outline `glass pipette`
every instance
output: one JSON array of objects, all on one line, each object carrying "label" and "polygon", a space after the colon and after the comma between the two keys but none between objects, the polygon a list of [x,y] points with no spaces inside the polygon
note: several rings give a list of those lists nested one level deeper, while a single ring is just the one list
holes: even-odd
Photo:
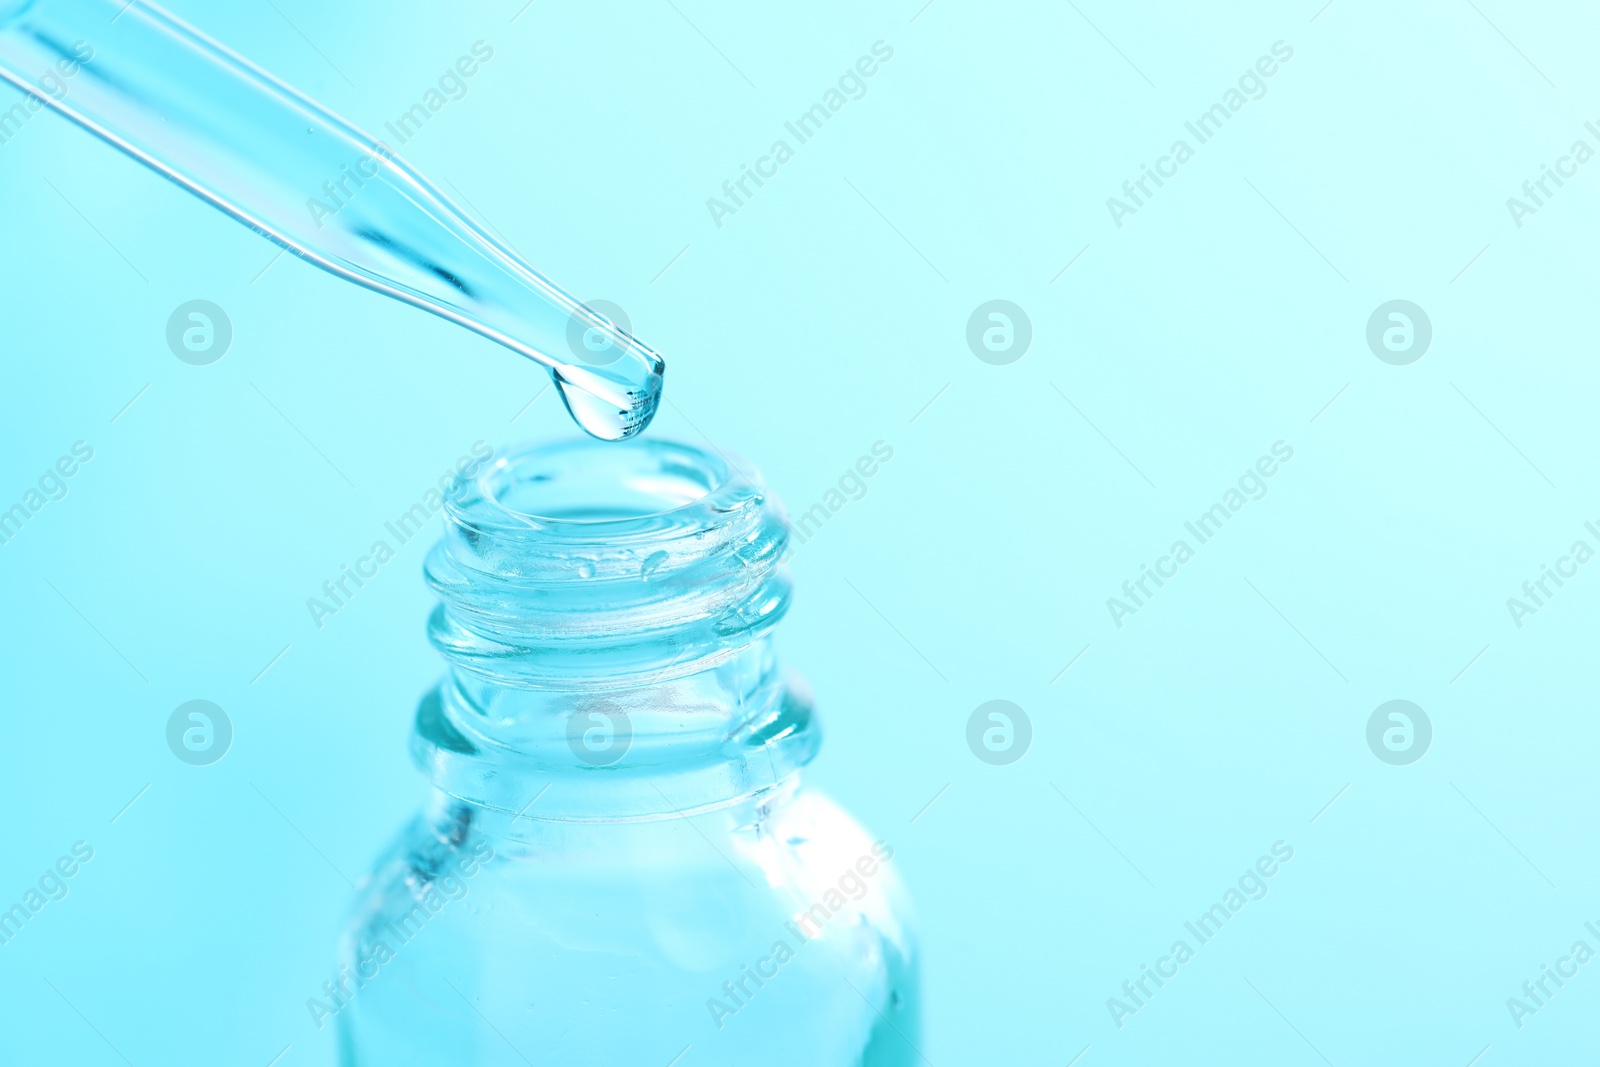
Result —
[{"label": "glass pipette", "polygon": [[[462,325],[547,367],[571,416],[588,434],[618,441],[641,432],[656,412],[665,366],[660,356],[604,316],[565,293],[458,207],[385,144],[163,10],[141,0],[0,0],[0,78],[29,94],[21,108],[48,106],[271,240],[329,272]],[[568,346],[569,329],[576,319],[587,342],[576,359],[556,357]]]}]

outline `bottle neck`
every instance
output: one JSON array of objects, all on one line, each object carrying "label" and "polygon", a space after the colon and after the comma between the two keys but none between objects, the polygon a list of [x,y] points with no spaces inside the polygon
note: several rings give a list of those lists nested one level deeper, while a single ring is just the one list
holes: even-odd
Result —
[{"label": "bottle neck", "polygon": [[503,815],[573,821],[611,821],[692,815],[781,791],[818,750],[820,735],[809,697],[798,682],[786,681],[765,638],[714,668],[656,684],[594,690],[513,688],[455,668],[421,701],[411,741],[412,757],[436,788],[453,799]]},{"label": "bottle neck", "polygon": [[625,445],[580,442],[515,452],[458,481],[447,498],[448,532],[427,560],[427,579],[442,601],[430,620],[430,637],[451,667],[419,707],[411,745],[413,757],[447,802],[471,806],[480,824],[504,823],[509,834],[536,821],[609,822],[670,818],[750,804],[783,794],[816,751],[821,738],[803,685],[785,680],[769,636],[788,605],[789,583],[779,563],[789,536],[782,511],[758,483],[734,475],[720,458],[665,441]]}]

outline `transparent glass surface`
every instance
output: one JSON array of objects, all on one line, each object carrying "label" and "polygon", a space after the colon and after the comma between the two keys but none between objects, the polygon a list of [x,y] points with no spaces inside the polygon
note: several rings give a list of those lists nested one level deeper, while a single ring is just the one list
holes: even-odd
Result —
[{"label": "transparent glass surface", "polygon": [[363,887],[340,956],[342,978],[312,1010],[323,1025],[337,1026],[344,1065],[665,1064],[886,1067],[920,1062],[917,945],[891,842],[874,837],[801,780],[820,735],[804,686],[784,676],[770,639],[788,604],[785,518],[766,490],[709,453],[660,440],[611,446],[582,441],[513,453],[456,485],[447,504],[447,535],[428,558],[427,577],[441,601],[429,629],[450,670],[418,708],[410,751],[434,787],[424,812],[402,832]]},{"label": "transparent glass surface", "polygon": [[[373,137],[158,7],[140,0],[0,0],[0,78],[29,94],[21,108],[49,107],[295,254],[338,276],[433,313],[500,343],[548,368],[572,417],[587,432],[608,441],[632,437],[649,424],[659,401],[665,365],[658,354],[545,278],[441,193],[382,140]],[[579,354],[567,340],[575,323],[586,340]]]}]

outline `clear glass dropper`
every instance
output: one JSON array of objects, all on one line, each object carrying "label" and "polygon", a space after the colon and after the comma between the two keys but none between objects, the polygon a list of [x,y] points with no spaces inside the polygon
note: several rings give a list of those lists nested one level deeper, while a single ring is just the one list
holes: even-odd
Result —
[{"label": "clear glass dropper", "polygon": [[[0,0],[0,78],[32,95],[26,107],[41,102],[302,258],[340,277],[444,317],[546,366],[573,419],[592,436],[619,441],[641,432],[656,412],[665,364],[657,353],[550,282],[460,209],[386,145],[170,14],[141,0]],[[576,319],[588,340],[578,362],[558,357]]]}]

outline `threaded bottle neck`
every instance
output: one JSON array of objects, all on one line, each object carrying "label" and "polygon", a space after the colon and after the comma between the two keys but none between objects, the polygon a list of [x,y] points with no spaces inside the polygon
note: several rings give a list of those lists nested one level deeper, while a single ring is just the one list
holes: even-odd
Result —
[{"label": "threaded bottle neck", "polygon": [[783,510],[753,475],[738,473],[727,458],[684,445],[654,439],[617,445],[581,440],[513,450],[447,493],[445,538],[429,554],[425,576],[441,602],[430,619],[429,636],[452,670],[419,709],[412,754],[443,793],[474,804],[512,813],[523,809],[541,781],[552,785],[552,799],[529,817],[614,820],[702,810],[776,789],[814,754],[818,741],[808,699],[785,684],[767,637],[788,607],[791,586],[780,562],[789,538]]},{"label": "threaded bottle neck", "polygon": [[678,678],[712,666],[760,640],[785,613],[790,582],[778,565],[789,538],[782,510],[758,482],[734,472],[723,457],[659,439],[618,445],[579,440],[513,451],[457,487],[446,502],[447,532],[428,558],[425,575],[441,603],[430,621],[430,639],[452,665],[501,684],[527,688],[590,689],[637,685],[644,677]]}]

